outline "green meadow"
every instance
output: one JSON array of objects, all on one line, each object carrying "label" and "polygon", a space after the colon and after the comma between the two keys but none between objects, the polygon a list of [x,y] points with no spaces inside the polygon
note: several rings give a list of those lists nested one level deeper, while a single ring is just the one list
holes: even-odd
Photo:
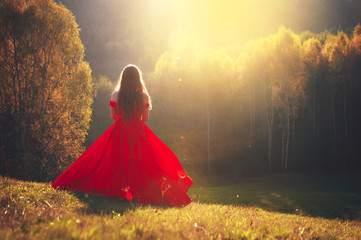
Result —
[{"label": "green meadow", "polygon": [[144,205],[98,196],[54,190],[49,183],[26,182],[0,176],[0,239],[361,239],[361,179],[359,173],[349,174],[314,174],[281,174],[240,179],[230,179],[226,177],[214,177],[209,181],[205,178],[194,179],[195,183],[188,192],[193,199],[192,203],[183,208]]}]

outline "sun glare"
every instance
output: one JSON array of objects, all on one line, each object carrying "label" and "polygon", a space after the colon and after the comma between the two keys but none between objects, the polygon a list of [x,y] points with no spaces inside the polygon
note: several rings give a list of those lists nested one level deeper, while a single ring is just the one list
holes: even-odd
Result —
[{"label": "sun glare", "polygon": [[259,0],[225,0],[221,1],[217,0],[155,0],[150,2],[153,14],[158,16],[162,15],[161,23],[159,21],[159,27],[163,24],[171,24],[167,29],[169,32],[169,42],[172,47],[184,47],[185,42],[199,42],[203,45],[207,45],[214,47],[244,43],[252,39],[261,37],[276,32],[279,26],[283,24],[287,26],[287,22],[282,23],[285,13],[285,9],[290,7],[294,1],[276,0],[277,1]]}]

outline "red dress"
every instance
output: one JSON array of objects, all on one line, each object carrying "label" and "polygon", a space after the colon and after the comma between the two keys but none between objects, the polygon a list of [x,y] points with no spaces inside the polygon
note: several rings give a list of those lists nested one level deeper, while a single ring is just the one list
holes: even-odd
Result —
[{"label": "red dress", "polygon": [[[134,114],[133,120],[129,122],[123,122],[122,113],[117,115],[118,120],[97,139],[75,162],[54,181],[51,185],[56,189],[64,189],[76,191],[86,192],[90,194],[98,194],[110,197],[115,197],[121,200],[126,199],[146,204],[182,206],[189,204],[191,200],[187,194],[189,188],[193,183],[192,179],[185,173],[179,161],[173,152]],[[111,106],[116,107],[116,102],[109,101]],[[143,107],[150,107],[148,104]]]}]

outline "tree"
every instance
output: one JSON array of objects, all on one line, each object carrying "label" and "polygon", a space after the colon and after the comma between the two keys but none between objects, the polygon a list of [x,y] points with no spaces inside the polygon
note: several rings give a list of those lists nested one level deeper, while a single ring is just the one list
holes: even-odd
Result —
[{"label": "tree", "polygon": [[282,134],[282,161],[283,169],[287,172],[288,166],[290,135],[291,125],[290,121],[293,120],[293,130],[294,128],[295,120],[298,109],[304,104],[305,96],[305,79],[303,75],[302,49],[300,41],[297,35],[296,35],[289,30],[281,27],[278,32],[271,41],[273,41],[273,47],[272,51],[273,57],[270,66],[270,75],[272,83],[272,101],[279,113],[280,114]]},{"label": "tree", "polygon": [[342,83],[343,107],[344,129],[344,136],[345,140],[348,140],[348,131],[349,126],[348,113],[348,106],[349,78],[350,76],[348,66],[349,68],[349,49],[348,51],[349,40],[346,34],[340,31],[334,44],[334,47],[330,57],[330,66],[331,74],[335,77],[339,77]]},{"label": "tree", "polygon": [[0,107],[1,135],[1,173],[17,177],[41,180],[53,178],[66,167],[84,150],[83,145],[89,124],[91,112],[92,94],[91,71],[88,63],[83,60],[84,54],[84,48],[79,37],[79,30],[74,17],[63,5],[57,4],[51,0],[18,0],[14,1],[6,0],[0,6],[0,64],[1,86],[0,94],[1,98]]},{"label": "tree", "polygon": [[350,89],[350,102],[349,106],[350,112],[350,139],[355,146],[354,150],[355,154],[355,162],[357,162],[359,167],[361,165],[361,157],[357,157],[361,155],[361,149],[358,147],[359,145],[361,133],[361,127],[359,123],[361,122],[361,112],[358,110],[361,109],[361,55],[361,27],[359,23],[354,29],[352,38],[351,38],[349,43],[350,71]]},{"label": "tree", "polygon": [[[250,118],[251,143],[248,148],[253,148],[255,144],[261,142],[264,135],[267,135],[268,147],[268,169],[271,174],[273,170],[272,153],[273,135],[274,113],[274,105],[272,99],[272,89],[271,80],[269,76],[269,71],[272,54],[270,54],[273,46],[270,38],[265,38],[252,42],[247,45],[245,53],[242,53],[238,60],[238,64],[240,73],[240,80],[245,84],[248,97]],[[261,127],[262,131],[254,131],[254,129],[258,129]],[[261,133],[266,130],[266,134]]]},{"label": "tree", "polygon": [[[328,82],[330,87],[331,101],[331,111],[333,127],[332,131],[334,136],[338,136],[337,117],[338,113],[337,111],[336,104],[338,100],[337,96],[342,96],[343,106],[342,117],[343,115],[343,128],[344,126],[343,136],[345,140],[348,140],[348,114],[348,99],[349,85],[348,81],[349,77],[349,49],[348,51],[349,44],[349,40],[346,34],[340,31],[337,36],[329,35],[326,41],[322,52],[328,64]],[[339,90],[341,86],[342,91],[340,94]]]},{"label": "tree", "polygon": [[307,90],[308,94],[308,98],[311,104],[310,105],[312,117],[312,131],[313,145],[314,151],[316,146],[316,142],[319,124],[320,92],[319,82],[320,78],[321,66],[322,57],[321,52],[322,48],[321,44],[318,40],[314,38],[310,38],[303,43],[303,50],[304,54],[303,59],[305,66],[305,76],[308,80],[308,86]]}]

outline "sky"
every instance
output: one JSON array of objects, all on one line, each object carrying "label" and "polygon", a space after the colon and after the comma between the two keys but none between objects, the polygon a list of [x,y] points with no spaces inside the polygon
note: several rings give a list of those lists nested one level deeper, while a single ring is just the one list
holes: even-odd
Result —
[{"label": "sky", "polygon": [[145,73],[152,72],[155,64],[160,55],[169,49],[181,46],[186,50],[189,44],[196,45],[200,47],[219,48],[234,45],[241,45],[250,40],[260,38],[276,32],[281,25],[285,26],[295,32],[309,31],[318,33],[327,29],[331,31],[343,30],[348,31],[361,21],[361,0],[205,0],[66,0],[58,0],[72,11],[81,30],[81,38],[86,49],[85,59],[90,63],[94,75],[107,75],[112,81],[116,81],[122,68],[129,63],[138,64]]}]

